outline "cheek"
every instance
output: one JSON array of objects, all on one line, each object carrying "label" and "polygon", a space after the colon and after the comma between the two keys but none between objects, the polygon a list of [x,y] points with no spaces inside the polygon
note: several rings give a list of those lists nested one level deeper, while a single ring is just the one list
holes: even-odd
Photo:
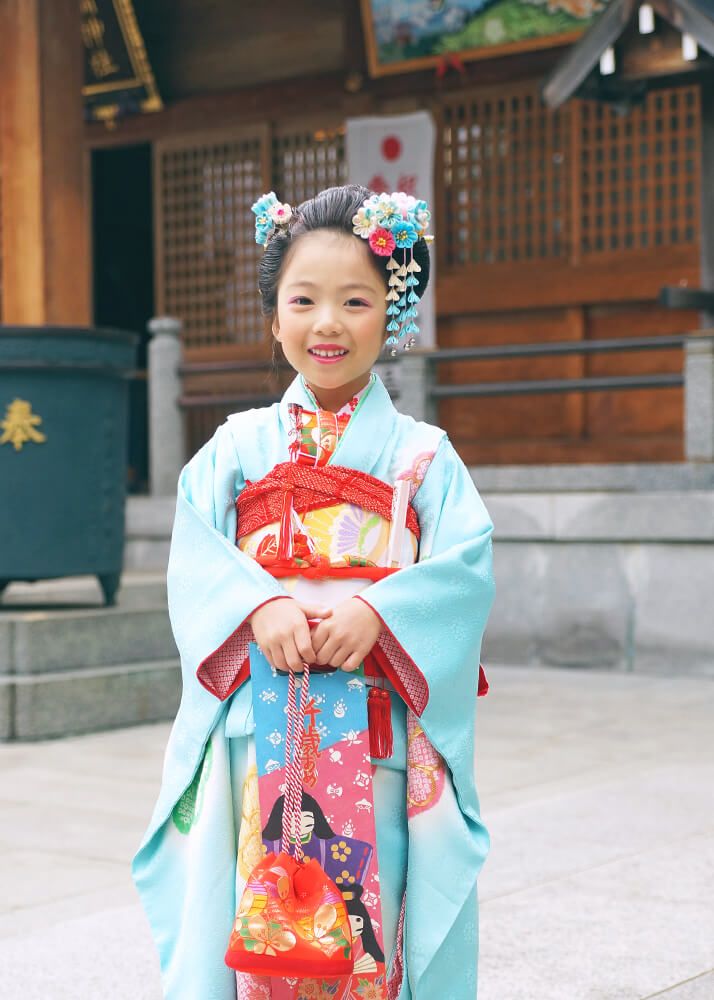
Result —
[{"label": "cheek", "polygon": [[366,337],[373,336],[381,338],[386,328],[386,308],[385,310],[373,311],[361,318],[358,324],[357,328],[362,335]]},{"label": "cheek", "polygon": [[273,328],[275,333],[280,335],[281,340],[289,340],[295,333],[300,331],[301,327],[299,314],[294,313],[287,309],[280,312],[278,321],[274,324]]}]

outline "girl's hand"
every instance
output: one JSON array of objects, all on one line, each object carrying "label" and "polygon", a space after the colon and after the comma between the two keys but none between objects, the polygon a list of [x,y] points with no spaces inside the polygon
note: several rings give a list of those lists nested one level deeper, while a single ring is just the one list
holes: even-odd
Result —
[{"label": "girl's hand", "polygon": [[381,622],[373,610],[364,602],[356,598],[351,598],[335,607],[329,617],[318,624],[312,634],[312,645],[316,654],[316,662],[321,665],[330,665],[341,668],[346,671],[355,671],[372,648],[382,630]]},{"label": "girl's hand", "polygon": [[312,664],[316,662],[316,653],[311,640],[311,632],[307,618],[327,619],[332,615],[331,609],[304,604],[290,597],[273,599],[256,610],[249,618],[256,642],[272,666],[280,670],[287,671],[290,667],[296,672],[303,672],[303,663]]}]

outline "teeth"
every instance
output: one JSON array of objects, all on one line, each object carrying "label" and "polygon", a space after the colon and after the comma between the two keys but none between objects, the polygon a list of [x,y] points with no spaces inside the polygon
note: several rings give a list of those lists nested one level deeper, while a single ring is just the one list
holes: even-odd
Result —
[{"label": "teeth", "polygon": [[310,349],[310,353],[320,357],[328,357],[341,356],[347,353],[347,351],[343,349],[337,350],[326,350]]}]

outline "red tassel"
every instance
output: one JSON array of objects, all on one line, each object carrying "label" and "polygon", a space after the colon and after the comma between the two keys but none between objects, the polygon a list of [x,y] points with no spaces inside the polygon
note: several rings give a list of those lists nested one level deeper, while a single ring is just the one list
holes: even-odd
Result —
[{"label": "red tassel", "polygon": [[391,703],[388,691],[373,685],[368,692],[368,721],[370,741],[370,752],[372,757],[378,759],[387,759],[393,755],[393,734],[391,718]]}]

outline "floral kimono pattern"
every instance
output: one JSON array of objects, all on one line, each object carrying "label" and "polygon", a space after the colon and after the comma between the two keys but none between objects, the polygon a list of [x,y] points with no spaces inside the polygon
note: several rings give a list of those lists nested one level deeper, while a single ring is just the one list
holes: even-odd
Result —
[{"label": "floral kimono pattern", "polygon": [[[249,668],[250,616],[261,604],[287,593],[331,603],[359,593],[381,619],[383,630],[373,651],[374,668],[389,680],[395,752],[388,760],[371,760],[386,974],[383,984],[353,976],[349,997],[429,1000],[448,991],[451,1000],[474,1000],[478,936],[477,877],[490,846],[475,787],[473,753],[481,639],[493,597],[491,522],[469,475],[442,430],[397,414],[381,381],[374,375],[346,421],[337,416],[309,418],[297,440],[305,461],[322,463],[322,476],[339,471],[349,496],[350,481],[392,485],[408,481],[414,528],[405,531],[399,572],[390,573],[383,563],[390,518],[376,489],[371,511],[352,510],[348,502],[299,511],[293,530],[295,560],[303,558],[314,578],[272,575],[256,556],[275,524],[242,534],[240,496],[291,458],[291,406],[316,414],[315,400],[298,376],[276,406],[231,416],[181,473],[168,577],[170,614],[185,678],[182,701],[167,747],[161,791],[151,821],[133,863],[133,872],[159,951],[165,997],[223,999],[277,996],[272,981],[241,981],[222,961],[243,884],[261,850],[267,822],[256,807],[256,733]],[[315,806],[307,802],[304,834],[316,851],[347,858],[343,871],[353,878],[347,835],[323,828]],[[364,894],[375,890],[356,879],[350,914],[356,936],[357,969],[373,967],[375,943],[364,918]],[[340,995],[336,984],[307,980],[290,983],[294,999]],[[349,579],[350,560],[355,560],[357,576]]]}]

